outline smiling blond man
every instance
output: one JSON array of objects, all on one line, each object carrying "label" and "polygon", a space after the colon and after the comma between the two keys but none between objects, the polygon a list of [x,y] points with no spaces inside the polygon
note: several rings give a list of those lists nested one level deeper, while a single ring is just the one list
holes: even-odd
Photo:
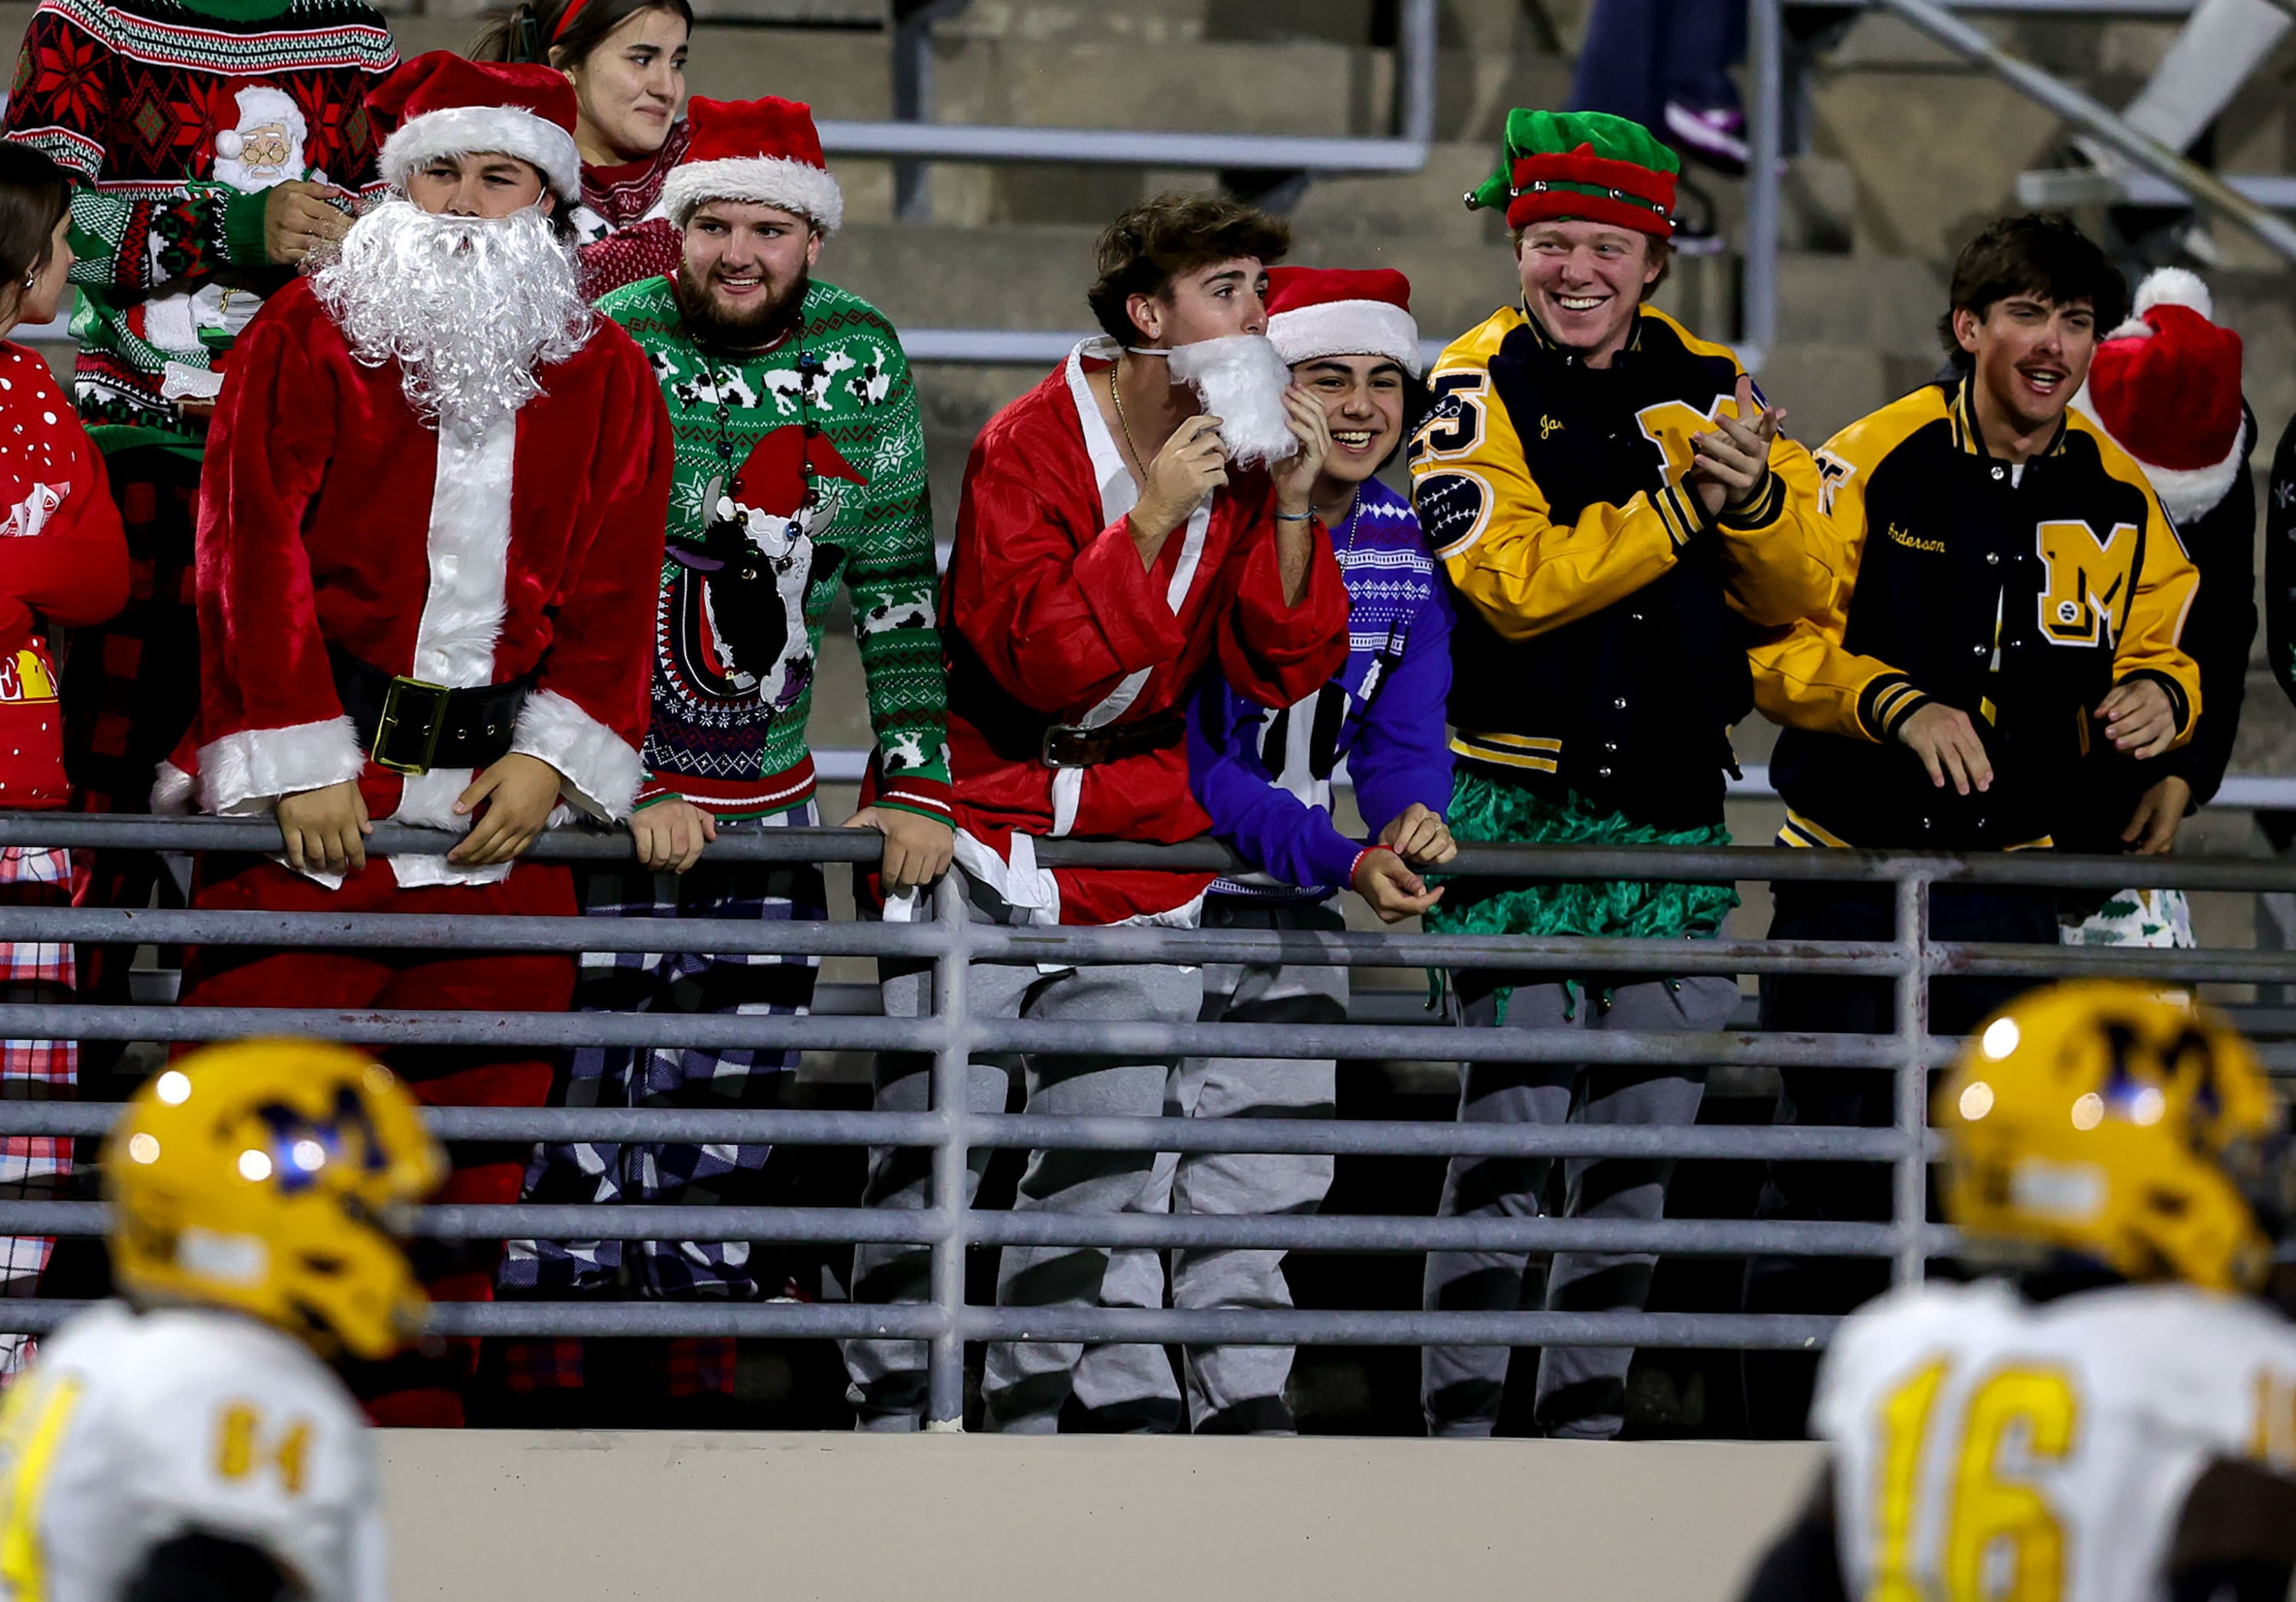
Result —
[{"label": "smiling blond man", "polygon": [[[1501,168],[1469,202],[1505,211],[1521,298],[1453,342],[1436,365],[1433,408],[1411,446],[1414,506],[1457,596],[1449,712],[1457,770],[1448,823],[1461,839],[1613,845],[1727,843],[1722,805],[1732,727],[1754,701],[1745,651],[1758,625],[1785,625],[1827,599],[1834,572],[1816,515],[1816,477],[1807,451],[1787,440],[1735,358],[1645,303],[1668,267],[1677,157],[1639,125],[1617,116],[1512,111]],[[1714,934],[1736,898],[1727,887],[1633,883],[1529,885],[1463,882],[1427,915],[1431,930],[1544,936],[1702,936]],[[1486,971],[1455,975],[1466,1020],[1486,1027],[1704,1031],[1720,1028],[1738,999],[1727,975],[1625,981],[1595,970],[1567,976]],[[1702,1097],[1702,1072],[1626,1072],[1557,1064],[1477,1063],[1465,1072],[1461,1116],[1472,1121],[1687,1123]],[[1540,1364],[1535,1412],[1548,1434],[1604,1438],[1621,1428],[1628,1350],[1547,1349]],[[1504,1348],[1429,1348],[1422,1396],[1434,1434],[1489,1434],[1496,1420],[1509,1354]],[[1545,1160],[1461,1158],[1452,1162],[1441,1202],[1445,1217],[1535,1213]],[[1429,1308],[1513,1310],[1521,1292],[1524,1253],[1434,1253],[1425,1287]],[[1576,1311],[1640,1307],[1655,1259],[1564,1253],[1554,1259],[1546,1305]],[[1649,1220],[1662,1212],[1668,1163],[1573,1162],[1567,1205],[1581,1216]]]}]

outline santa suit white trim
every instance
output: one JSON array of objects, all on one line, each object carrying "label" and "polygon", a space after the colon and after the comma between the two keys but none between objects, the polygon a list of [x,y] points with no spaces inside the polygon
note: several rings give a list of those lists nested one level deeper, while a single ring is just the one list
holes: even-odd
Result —
[{"label": "santa suit white trim", "polygon": [[[243,731],[226,735],[200,748],[199,781],[202,809],[217,816],[246,816],[270,813],[282,797],[358,778],[366,762],[349,717],[340,717],[289,727]],[[180,793],[180,785],[170,785],[168,775],[180,771],[162,763],[160,784],[173,795]]]},{"label": "santa suit white trim", "polygon": [[[412,660],[412,678],[452,688],[484,687],[493,683],[496,649],[506,608],[515,420],[504,419],[472,441],[443,427],[434,431],[439,451],[434,492],[426,536],[430,578]],[[454,814],[455,803],[474,777],[475,769],[461,768],[406,776],[392,820],[465,833],[474,820]],[[391,858],[392,870],[400,886],[494,883],[508,875],[512,863],[468,869],[451,865],[441,856]]]},{"label": "santa suit white trim", "polygon": [[583,711],[574,701],[550,689],[537,689],[528,695],[518,719],[511,750],[547,762],[562,774],[562,796],[574,807],[602,821],[613,822],[626,818],[647,775],[642,760],[618,735]]}]

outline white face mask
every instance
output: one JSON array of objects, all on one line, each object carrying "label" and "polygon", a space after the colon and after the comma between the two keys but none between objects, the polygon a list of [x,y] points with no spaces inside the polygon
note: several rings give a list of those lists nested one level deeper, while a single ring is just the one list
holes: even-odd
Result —
[{"label": "white face mask", "polygon": [[1194,387],[1206,414],[1221,417],[1220,436],[1234,466],[1247,468],[1288,459],[1300,448],[1291,431],[1283,397],[1292,381],[1290,370],[1265,335],[1234,335],[1179,346],[1167,352],[1173,382]]}]

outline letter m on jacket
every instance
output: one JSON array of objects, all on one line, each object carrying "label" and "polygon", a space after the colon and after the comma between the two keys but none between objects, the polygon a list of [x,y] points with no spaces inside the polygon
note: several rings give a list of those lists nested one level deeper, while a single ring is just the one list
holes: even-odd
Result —
[{"label": "letter m on jacket", "polygon": [[2037,550],[2046,569],[2038,619],[2043,634],[2054,645],[2093,647],[2118,638],[2134,595],[2140,542],[2139,530],[2132,523],[2115,523],[2108,536],[2101,538],[2086,520],[2042,521],[2037,527]]}]

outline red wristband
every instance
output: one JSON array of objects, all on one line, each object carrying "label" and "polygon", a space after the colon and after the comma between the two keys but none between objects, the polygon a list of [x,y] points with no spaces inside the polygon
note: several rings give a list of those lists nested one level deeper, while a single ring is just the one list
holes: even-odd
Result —
[{"label": "red wristband", "polygon": [[1374,852],[1384,851],[1398,855],[1390,846],[1382,843],[1368,846],[1360,850],[1352,860],[1348,878],[1350,886],[1365,859]]}]

